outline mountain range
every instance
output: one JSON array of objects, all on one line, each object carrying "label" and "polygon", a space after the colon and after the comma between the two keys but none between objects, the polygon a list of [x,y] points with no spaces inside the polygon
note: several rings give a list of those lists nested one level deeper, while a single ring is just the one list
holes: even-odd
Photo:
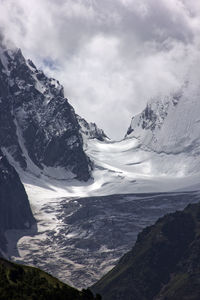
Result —
[{"label": "mountain range", "polygon": [[[93,284],[115,266],[119,259],[133,246],[138,234],[145,227],[153,224],[157,219],[165,214],[184,208],[187,204],[199,202],[199,176],[200,166],[199,151],[200,147],[199,138],[200,93],[198,83],[186,81],[179,90],[170,94],[149,100],[144,110],[133,118],[125,136],[121,141],[113,141],[94,123],[90,123],[77,114],[65,96],[63,87],[57,80],[50,78],[37,68],[31,60],[25,59],[20,49],[8,49],[1,44],[0,49],[0,200],[0,251],[3,256],[18,262],[34,265],[79,288],[84,288]],[[107,276],[105,280],[93,287],[107,297],[113,297],[117,280],[110,279],[113,285],[108,293]],[[134,288],[135,296],[146,298],[138,288]],[[125,266],[120,261],[117,269]],[[132,266],[132,261],[127,260],[127,264]],[[141,278],[141,287],[145,281]],[[125,295],[115,299],[124,299]],[[116,271],[110,273],[111,278]]]}]

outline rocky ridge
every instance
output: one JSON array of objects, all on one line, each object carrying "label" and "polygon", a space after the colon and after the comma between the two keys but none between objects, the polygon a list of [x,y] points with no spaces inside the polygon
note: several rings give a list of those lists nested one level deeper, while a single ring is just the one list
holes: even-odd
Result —
[{"label": "rocky ridge", "polygon": [[96,139],[100,141],[108,141],[109,139],[109,138],[102,129],[98,128],[96,124],[91,122],[89,123],[83,118],[78,115],[76,115],[78,122],[80,126],[80,132],[82,135],[84,140],[85,139]]},{"label": "rocky ridge", "polygon": [[56,168],[60,170],[63,178],[75,178],[86,181],[90,178],[91,164],[89,159],[83,151],[83,140],[79,131],[80,127],[73,108],[64,96],[63,88],[58,81],[52,78],[48,78],[42,71],[36,68],[33,62],[24,58],[20,49],[10,50],[0,46],[0,139],[2,150],[25,170],[37,173],[43,172],[51,176],[51,168]]}]

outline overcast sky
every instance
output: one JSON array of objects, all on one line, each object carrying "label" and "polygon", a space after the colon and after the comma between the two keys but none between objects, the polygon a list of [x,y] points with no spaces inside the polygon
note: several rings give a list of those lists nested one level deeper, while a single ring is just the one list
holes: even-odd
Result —
[{"label": "overcast sky", "polygon": [[17,47],[21,48],[26,58],[31,58],[35,64],[60,81],[65,86],[65,95],[78,113],[89,121],[95,122],[112,138],[119,139],[123,137],[129,125],[132,116],[141,111],[150,98],[172,92],[180,87],[192,66],[199,64],[200,1],[196,0],[47,0],[0,0],[0,29],[3,33],[7,42],[12,41]]}]

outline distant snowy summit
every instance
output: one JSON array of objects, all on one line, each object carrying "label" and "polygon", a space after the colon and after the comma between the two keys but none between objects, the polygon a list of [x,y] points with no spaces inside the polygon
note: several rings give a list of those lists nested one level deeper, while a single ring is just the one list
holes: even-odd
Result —
[{"label": "distant snowy summit", "polygon": [[199,153],[200,147],[200,85],[198,84],[187,82],[180,91],[161,98],[153,99],[149,101],[145,109],[139,114],[133,117],[125,138],[137,138],[141,146],[156,152],[162,152],[174,154],[185,152],[189,152],[193,154]]},{"label": "distant snowy summit", "polygon": [[88,139],[96,139],[100,141],[107,141],[111,140],[109,138],[102,129],[98,128],[96,124],[91,122],[89,123],[83,118],[78,115],[76,115],[78,122],[80,126],[80,131],[84,139],[85,137],[86,141]]},{"label": "distant snowy summit", "polygon": [[103,139],[106,135],[94,125],[89,124],[80,117],[76,115],[73,108],[65,97],[63,88],[58,81],[52,78],[48,78],[42,71],[37,69],[33,62],[24,58],[20,49],[10,50],[0,45],[0,138],[1,148],[13,164],[38,175],[42,172],[47,175],[59,174],[60,178],[76,178],[80,180],[88,180],[91,176],[91,169],[92,163],[83,150],[83,136],[81,135]]}]

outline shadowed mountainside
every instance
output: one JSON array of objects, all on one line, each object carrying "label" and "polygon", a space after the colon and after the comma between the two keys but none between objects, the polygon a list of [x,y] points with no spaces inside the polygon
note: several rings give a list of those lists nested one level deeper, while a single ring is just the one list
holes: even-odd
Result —
[{"label": "shadowed mountainside", "polygon": [[4,252],[6,252],[6,240],[4,234],[6,230],[13,229],[30,229],[35,222],[35,220],[32,214],[30,206],[27,195],[18,175],[14,168],[10,165],[6,158],[0,150],[0,249]]},{"label": "shadowed mountainside", "polygon": [[0,258],[0,299],[3,300],[36,300],[34,299],[43,300],[96,300],[100,300],[101,298],[98,294],[95,298],[92,294],[90,290],[85,290],[79,291],[61,282],[57,279],[44,272],[39,269],[16,264],[12,263]]},{"label": "shadowed mountainside", "polygon": [[132,250],[122,257],[117,266],[113,269],[92,287],[93,291],[101,293],[103,299],[108,300],[154,300],[190,300],[188,299],[196,300],[200,299],[200,258],[199,254],[200,248],[200,204],[189,204],[184,211],[166,215],[160,219],[152,226],[146,228],[139,234],[135,245]]}]

